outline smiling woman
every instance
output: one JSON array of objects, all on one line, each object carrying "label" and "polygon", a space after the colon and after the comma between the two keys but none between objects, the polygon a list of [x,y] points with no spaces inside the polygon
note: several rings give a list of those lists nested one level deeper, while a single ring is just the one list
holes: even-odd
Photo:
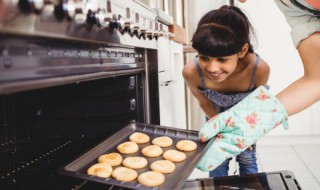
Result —
[{"label": "smiling woman", "polygon": [[[198,52],[198,56],[184,66],[183,71],[183,75],[188,87],[199,102],[201,108],[209,118],[213,117],[219,113],[228,109],[242,100],[256,88],[267,83],[269,75],[269,65],[255,53],[250,40],[254,35],[253,28],[245,14],[238,8],[234,6],[223,6],[220,8],[209,12],[201,18],[192,39],[192,47]],[[248,150],[238,156],[237,160],[243,160],[246,164],[240,163],[240,174],[257,173],[257,167],[255,153],[255,146],[252,152]],[[228,160],[216,169],[210,172],[210,176],[215,177],[228,175],[228,165],[230,160]],[[250,154],[250,159],[243,157],[246,154]]]},{"label": "smiling woman", "polygon": [[[237,58],[236,54],[232,55],[233,56],[220,57],[218,58],[201,55],[199,53],[199,63],[203,69],[204,70],[203,74],[210,80],[213,82],[221,82],[225,80],[228,76],[235,72],[235,71],[237,67]],[[239,66],[238,69],[242,70]]]}]

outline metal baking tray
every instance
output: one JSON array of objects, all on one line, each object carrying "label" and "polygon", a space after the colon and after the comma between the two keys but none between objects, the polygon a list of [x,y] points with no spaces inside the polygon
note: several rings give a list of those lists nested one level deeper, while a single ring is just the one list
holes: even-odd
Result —
[{"label": "metal baking tray", "polygon": [[[213,141],[209,141],[208,143],[200,143],[198,140],[198,131],[186,130],[149,124],[133,123],[125,127],[90,150],[75,160],[68,164],[63,168],[58,171],[62,174],[91,181],[133,189],[150,189],[157,190],[180,189],[186,181],[189,176],[202,156],[208,149],[210,145]],[[87,175],[87,169],[92,165],[98,162],[97,160],[100,155],[113,152],[118,152],[116,148],[121,142],[129,141],[129,136],[134,132],[142,132],[150,136],[150,142],[143,144],[138,144],[139,152],[127,155],[121,154],[124,158],[131,156],[143,156],[148,160],[148,164],[145,168],[137,170],[138,174],[142,173],[146,171],[150,171],[150,164],[157,160],[163,159],[163,157],[151,158],[146,157],[141,154],[141,149],[151,144],[152,139],[157,137],[166,135],[172,138],[173,142],[172,146],[163,149],[163,151],[171,149],[176,149],[175,146],[178,141],[184,139],[192,140],[197,143],[197,150],[190,152],[185,152],[187,156],[186,160],[179,163],[175,163],[176,169],[172,174],[165,174],[165,182],[161,185],[157,187],[149,187],[139,184],[137,180],[130,182],[121,182],[114,179],[112,177],[108,178],[103,178]],[[113,167],[114,170],[117,167]]]}]

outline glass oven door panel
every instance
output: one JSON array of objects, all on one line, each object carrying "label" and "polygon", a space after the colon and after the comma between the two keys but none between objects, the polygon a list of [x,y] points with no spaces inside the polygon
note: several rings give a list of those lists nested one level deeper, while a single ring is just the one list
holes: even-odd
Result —
[{"label": "glass oven door panel", "polygon": [[18,93],[1,97],[6,104],[1,108],[6,112],[6,115],[0,114],[7,122],[7,127],[1,127],[2,134],[15,134],[1,137],[4,141],[13,140],[17,138],[25,138],[25,136],[32,135],[47,137],[74,137],[91,136],[88,134],[97,134],[94,136],[102,136],[114,131],[118,128],[126,125],[131,122],[144,122],[144,113],[139,113],[144,111],[143,106],[143,99],[142,72],[136,74],[126,75],[83,82]]}]

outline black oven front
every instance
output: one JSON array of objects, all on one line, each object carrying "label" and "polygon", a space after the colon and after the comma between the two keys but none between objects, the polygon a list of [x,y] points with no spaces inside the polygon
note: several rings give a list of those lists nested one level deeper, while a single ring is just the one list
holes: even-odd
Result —
[{"label": "black oven front", "polygon": [[[1,80],[0,85],[1,89],[0,104],[1,117],[0,134],[0,169],[0,189],[71,189],[83,187],[83,183],[90,184],[83,181],[57,175],[57,169],[87,150],[130,123],[139,122],[143,123],[151,122],[156,123],[160,115],[156,110],[158,92],[151,86],[146,89],[146,80],[150,77],[150,85],[158,80],[152,74],[155,68],[146,66],[147,56],[156,56],[156,51],[139,48],[131,48],[107,46],[106,45],[37,38],[30,38],[7,35],[2,35],[0,48],[2,52],[0,59],[1,63],[7,63],[1,69]],[[145,101],[147,95],[151,96],[149,102]],[[146,75],[146,69],[152,68],[149,72],[149,76]],[[145,112],[151,108],[152,114]],[[155,60],[152,64],[156,64]]]},{"label": "black oven front", "polygon": [[157,38],[162,36],[169,37],[161,31],[164,27],[156,21],[156,13],[139,2],[130,0],[101,0],[97,1],[77,0],[52,0],[44,1],[16,0],[14,1],[1,1],[0,6],[0,183],[0,189],[90,189],[94,188],[107,189],[107,186],[59,175],[57,170],[89,149],[125,126],[135,122],[159,124],[159,116],[157,46]]}]

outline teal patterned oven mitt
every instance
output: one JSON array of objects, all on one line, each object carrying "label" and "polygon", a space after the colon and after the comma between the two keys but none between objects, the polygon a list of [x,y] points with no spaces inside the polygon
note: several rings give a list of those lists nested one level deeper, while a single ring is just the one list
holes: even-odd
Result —
[{"label": "teal patterned oven mitt", "polygon": [[208,121],[201,129],[199,133],[199,140],[204,143],[213,137],[216,137],[209,149],[198,164],[198,168],[203,171],[212,171],[227,159],[237,155],[246,150],[250,146],[257,142],[261,137],[276,127],[281,124],[286,129],[288,129],[288,116],[286,111],[279,101],[264,87],[260,86],[240,102],[228,110],[219,114]]}]

